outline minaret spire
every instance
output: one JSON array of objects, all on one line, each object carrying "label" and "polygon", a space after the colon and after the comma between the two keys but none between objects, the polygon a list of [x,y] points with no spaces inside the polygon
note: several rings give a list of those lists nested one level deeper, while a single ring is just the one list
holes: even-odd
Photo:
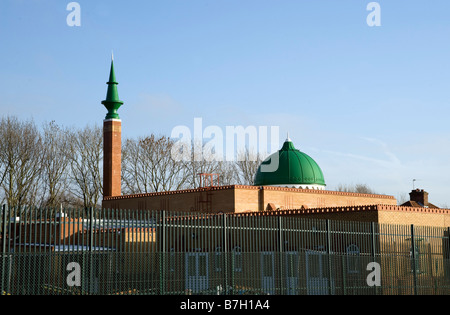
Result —
[{"label": "minaret spire", "polygon": [[119,98],[117,88],[118,82],[117,84],[114,68],[114,57],[112,52],[111,57],[111,66],[106,99],[102,103],[108,111],[107,115],[103,122],[103,197],[116,196],[121,196],[121,121],[117,112],[119,108],[123,103]]},{"label": "minaret spire", "polygon": [[118,83],[116,79],[114,68],[114,57],[112,52],[111,61],[111,66],[109,80],[107,83],[108,85],[106,100],[102,101],[102,104],[107,108],[108,112],[105,119],[120,119],[117,110],[124,104],[119,98],[117,87]]}]

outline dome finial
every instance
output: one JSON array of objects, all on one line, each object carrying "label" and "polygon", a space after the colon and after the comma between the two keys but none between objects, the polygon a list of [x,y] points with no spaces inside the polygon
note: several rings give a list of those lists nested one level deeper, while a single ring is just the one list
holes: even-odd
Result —
[{"label": "dome finial", "polygon": [[292,141],[289,136],[289,132],[287,132],[287,137],[286,141],[288,142],[292,142]]}]

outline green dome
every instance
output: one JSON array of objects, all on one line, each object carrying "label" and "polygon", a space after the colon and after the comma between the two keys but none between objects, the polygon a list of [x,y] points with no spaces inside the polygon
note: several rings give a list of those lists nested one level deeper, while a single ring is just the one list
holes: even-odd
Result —
[{"label": "green dome", "polygon": [[[257,186],[275,186],[316,189],[324,189],[325,185],[325,181],[322,171],[316,162],[311,157],[295,148],[291,140],[287,138],[281,150],[269,156],[259,167],[255,176],[254,185]],[[270,165],[272,158],[276,156],[277,154],[279,158],[279,164],[277,169],[273,172],[261,170],[262,165]]]}]

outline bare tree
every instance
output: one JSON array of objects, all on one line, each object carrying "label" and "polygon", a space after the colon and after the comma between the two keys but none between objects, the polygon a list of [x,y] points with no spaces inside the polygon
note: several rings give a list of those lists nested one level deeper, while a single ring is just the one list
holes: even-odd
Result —
[{"label": "bare tree", "polygon": [[174,141],[167,137],[160,137],[156,144],[155,156],[158,163],[154,169],[154,175],[158,180],[155,186],[155,191],[179,190],[184,186],[187,180],[187,176],[184,168],[184,164],[181,159],[173,155],[172,150],[174,145]]},{"label": "bare tree", "polygon": [[39,177],[42,171],[43,149],[41,136],[33,121],[21,122],[15,117],[5,117],[0,122],[0,164],[3,172],[1,185],[4,195],[4,201],[11,207],[21,207],[27,205],[35,205],[37,202],[39,186]]},{"label": "bare tree", "polygon": [[122,166],[121,170],[122,172],[121,176],[123,185],[122,186],[122,190],[124,194],[128,194],[145,193],[150,192],[150,180],[148,175],[149,171],[145,169],[145,165],[141,165],[141,155],[140,148],[137,141],[134,139],[127,139],[123,142],[122,149]]},{"label": "bare tree", "polygon": [[84,208],[95,207],[100,205],[102,194],[102,168],[101,163],[103,159],[103,134],[102,129],[96,125],[94,126],[86,126],[85,128],[71,132],[69,136],[67,155],[70,167],[70,177],[73,189],[74,196],[82,200]]},{"label": "bare tree", "polygon": [[191,144],[190,155],[190,159],[186,160],[184,164],[188,178],[187,183],[189,187],[196,188],[200,186],[200,178],[199,174],[218,174],[219,176],[220,185],[232,185],[236,184],[253,185],[254,177],[260,164],[263,160],[261,155],[251,152],[248,149],[242,152],[237,155],[237,161],[224,161],[220,156],[215,156],[215,152],[211,152],[210,148],[207,148],[207,144],[193,141]]},{"label": "bare tree", "polygon": [[350,192],[368,194],[375,194],[377,193],[366,184],[364,184],[358,183],[360,184],[351,185],[339,184],[337,188],[337,191],[346,192]]},{"label": "bare tree", "polygon": [[405,193],[402,193],[398,195],[396,199],[397,199],[397,204],[400,205],[407,202],[408,200],[409,202],[409,199]]},{"label": "bare tree", "polygon": [[253,185],[255,176],[257,171],[263,160],[262,155],[254,152],[246,148],[246,149],[238,154],[238,158],[235,164],[236,165],[237,177],[239,183],[243,185]]},{"label": "bare tree", "polygon": [[46,195],[44,206],[54,208],[66,202],[64,196],[68,188],[68,174],[69,156],[67,153],[69,150],[69,136],[68,131],[62,128],[53,121],[43,125],[43,137],[44,153],[42,166],[43,168],[42,176]]},{"label": "bare tree", "polygon": [[190,188],[198,188],[200,185],[200,178],[199,174],[211,174],[216,173],[221,174],[221,177],[225,177],[221,173],[221,166],[223,162],[219,159],[215,157],[210,151],[205,149],[206,145],[199,141],[192,141],[190,145],[191,147],[189,156],[190,158],[184,161],[184,167],[187,178],[186,185]]},{"label": "bare tree", "polygon": [[131,139],[127,139],[123,147],[122,154],[123,159],[122,176],[125,190],[129,193],[143,193],[164,191],[181,189],[184,185],[186,181],[185,170],[183,160],[173,157],[172,150],[174,143],[169,137],[151,135],[150,136],[138,138],[137,140]]},{"label": "bare tree", "polygon": [[234,161],[222,161],[220,162],[219,162],[216,168],[215,173],[219,174],[220,185],[231,185],[240,184],[238,176],[239,175]]}]

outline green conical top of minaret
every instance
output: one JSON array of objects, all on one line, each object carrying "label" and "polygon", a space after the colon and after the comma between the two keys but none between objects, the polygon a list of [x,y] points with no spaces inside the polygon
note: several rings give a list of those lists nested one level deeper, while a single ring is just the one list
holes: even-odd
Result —
[{"label": "green conical top of minaret", "polygon": [[102,101],[102,104],[107,108],[108,112],[105,119],[120,119],[117,110],[124,104],[119,98],[117,87],[118,83],[116,79],[114,68],[113,59],[112,57],[111,63],[111,67],[109,81],[107,82],[108,86],[106,100]]}]

